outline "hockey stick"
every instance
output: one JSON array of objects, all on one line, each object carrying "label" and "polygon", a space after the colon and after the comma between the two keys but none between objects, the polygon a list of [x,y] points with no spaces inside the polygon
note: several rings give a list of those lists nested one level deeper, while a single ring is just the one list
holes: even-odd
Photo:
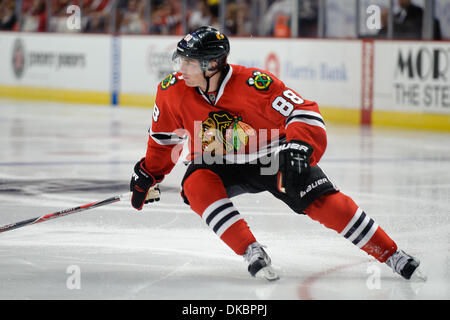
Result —
[{"label": "hockey stick", "polygon": [[120,201],[131,197],[131,192],[126,194],[119,195],[117,196],[111,197],[107,199],[91,203],[75,207],[44,215],[39,217],[33,218],[10,224],[0,227],[0,233],[7,231],[34,224],[57,218],[65,216],[71,214],[91,209],[106,205]]}]

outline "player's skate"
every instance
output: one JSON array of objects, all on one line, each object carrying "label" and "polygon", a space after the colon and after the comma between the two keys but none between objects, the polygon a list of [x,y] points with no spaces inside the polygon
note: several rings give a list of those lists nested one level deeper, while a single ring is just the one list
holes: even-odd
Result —
[{"label": "player's skate", "polygon": [[387,265],[392,268],[394,272],[400,274],[404,279],[411,280],[419,280],[426,281],[427,277],[419,270],[420,261],[416,258],[407,254],[401,250],[397,250],[386,262]]},{"label": "player's skate", "polygon": [[244,259],[249,263],[248,270],[250,274],[254,277],[263,278],[269,281],[279,280],[279,277],[271,265],[271,260],[263,248],[259,243],[255,242],[249,245],[244,255]]}]

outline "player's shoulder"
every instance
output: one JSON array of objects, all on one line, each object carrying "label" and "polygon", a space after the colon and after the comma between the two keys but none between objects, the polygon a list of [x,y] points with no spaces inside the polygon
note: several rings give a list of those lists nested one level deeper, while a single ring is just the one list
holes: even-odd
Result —
[{"label": "player's shoulder", "polygon": [[167,108],[164,106],[170,106],[172,108],[180,103],[180,97],[184,96],[184,91],[188,88],[185,84],[181,73],[174,72],[169,74],[164,77],[158,85],[157,90],[156,99],[156,103],[159,107]]},{"label": "player's shoulder", "polygon": [[237,82],[241,85],[245,85],[249,88],[263,93],[271,91],[272,87],[277,87],[283,83],[274,75],[270,72],[266,70],[258,68],[252,67],[247,67],[240,65],[231,65],[233,69],[233,74]]},{"label": "player's shoulder", "polygon": [[158,92],[161,92],[161,94],[167,94],[169,95],[175,91],[179,92],[185,88],[184,81],[182,77],[181,73],[178,73],[174,72],[165,76],[162,80],[158,85]]}]

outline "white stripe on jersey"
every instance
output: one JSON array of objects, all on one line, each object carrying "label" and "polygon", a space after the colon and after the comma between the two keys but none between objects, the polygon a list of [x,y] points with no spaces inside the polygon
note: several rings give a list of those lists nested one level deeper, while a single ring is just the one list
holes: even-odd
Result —
[{"label": "white stripe on jersey", "polygon": [[225,198],[218,200],[207,207],[204,211],[202,215],[202,219],[206,221],[210,214],[215,210],[221,206],[228,203],[232,203],[231,202],[228,198]]},{"label": "white stripe on jersey", "polygon": [[321,121],[312,119],[302,118],[294,118],[289,121],[289,123],[285,126],[285,130],[291,124],[296,122],[300,122],[305,123],[309,125],[321,127],[322,129],[326,131],[326,127],[325,126]]},{"label": "white stripe on jersey", "polygon": [[368,243],[377,230],[378,229],[378,225],[374,222],[372,226],[365,236],[356,244],[359,248],[361,248]]},{"label": "white stripe on jersey", "polygon": [[220,238],[224,232],[236,222],[244,218],[239,214],[233,216],[224,223],[216,232],[216,233]]},{"label": "white stripe on jersey", "polygon": [[342,236],[344,236],[350,229],[357,220],[358,220],[362,213],[362,210],[359,208],[358,208],[353,217],[340,234]]},{"label": "white stripe on jersey", "polygon": [[309,125],[318,126],[320,127],[326,131],[326,129],[323,118],[320,113],[314,111],[306,110],[294,110],[286,119],[285,124],[285,128],[286,128],[292,123],[297,122],[301,122],[309,124]]},{"label": "white stripe on jersey", "polygon": [[294,110],[289,116],[286,122],[289,122],[289,118],[296,116],[304,115],[313,116],[318,118],[324,121],[324,120],[320,113],[314,111],[306,110]]},{"label": "white stripe on jersey", "polygon": [[172,132],[153,132],[150,128],[148,131],[149,133],[151,138],[157,143],[161,145],[174,145],[184,143],[185,139],[184,137],[181,137],[176,134]]},{"label": "white stripe on jersey", "polygon": [[244,218],[241,216],[228,198],[224,198],[216,201],[206,208],[202,214],[202,218],[209,227],[220,237],[222,236],[224,232],[236,222]]},{"label": "white stripe on jersey", "polygon": [[378,229],[378,225],[366,214],[365,214],[359,207],[353,217],[340,234],[342,236],[360,248],[367,244]]},{"label": "white stripe on jersey", "polygon": [[358,227],[347,239],[351,242],[352,242],[358,237],[368,224],[369,223],[371,219],[366,215],[364,219],[360,225]]}]

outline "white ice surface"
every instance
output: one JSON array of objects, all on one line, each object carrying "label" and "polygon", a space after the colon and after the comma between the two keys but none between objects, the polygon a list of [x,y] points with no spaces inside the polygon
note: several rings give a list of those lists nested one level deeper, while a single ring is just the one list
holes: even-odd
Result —
[{"label": "white ice surface", "polygon": [[[299,216],[269,194],[243,195],[232,199],[235,205],[246,219],[257,239],[266,246],[275,267],[281,273],[281,280],[270,284],[250,277],[242,257],[237,256],[180,200],[179,187],[185,168],[180,163],[161,185],[162,200],[138,213],[127,203],[121,202],[0,234],[0,299],[450,299],[450,134],[378,129],[371,130],[328,124],[328,149],[320,165],[343,192],[350,196],[395,240],[399,247],[420,259],[429,281],[422,283],[412,283],[404,280],[341,237],[305,216]],[[64,105],[53,103],[17,102],[2,100],[0,106],[0,226],[102,199],[126,192],[134,163],[145,154],[148,127],[151,119],[151,109]],[[72,265],[80,269],[80,289],[69,289],[67,283],[73,275],[67,272]],[[379,274],[380,282],[372,281]]]}]

